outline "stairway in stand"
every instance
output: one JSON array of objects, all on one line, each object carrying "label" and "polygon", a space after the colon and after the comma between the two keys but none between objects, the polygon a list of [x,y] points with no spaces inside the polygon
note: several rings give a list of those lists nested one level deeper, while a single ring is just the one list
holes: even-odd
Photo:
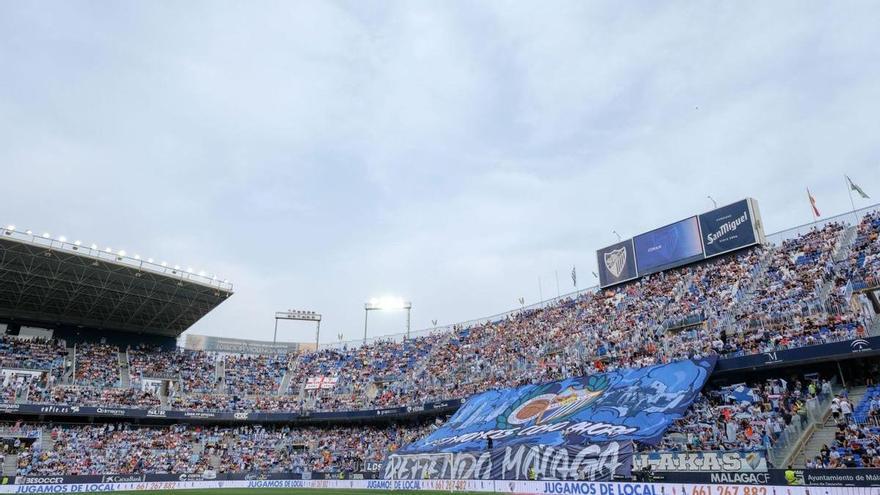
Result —
[{"label": "stairway in stand", "polygon": [[[803,467],[807,459],[811,459],[817,456],[823,445],[830,446],[833,441],[836,430],[836,423],[829,413],[821,427],[819,427],[815,430],[810,438],[805,444],[804,448],[799,452],[795,458],[795,467]],[[866,387],[860,386],[851,388],[848,395],[850,401],[854,407],[860,402],[866,391]]]}]

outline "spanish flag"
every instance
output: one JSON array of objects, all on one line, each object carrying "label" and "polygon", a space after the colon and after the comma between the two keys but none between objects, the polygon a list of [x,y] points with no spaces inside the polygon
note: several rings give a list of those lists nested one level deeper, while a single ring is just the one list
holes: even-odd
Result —
[{"label": "spanish flag", "polygon": [[808,197],[813,211],[814,216],[817,217],[822,216],[817,208],[815,199],[812,195],[809,189],[807,188]]}]

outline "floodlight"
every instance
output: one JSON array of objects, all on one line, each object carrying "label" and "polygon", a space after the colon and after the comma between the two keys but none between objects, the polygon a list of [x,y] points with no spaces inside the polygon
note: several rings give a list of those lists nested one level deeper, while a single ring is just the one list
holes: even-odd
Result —
[{"label": "floodlight", "polygon": [[44,232],[42,236],[42,237],[47,239],[50,238],[50,234],[48,232]]},{"label": "floodlight", "polygon": [[161,264],[162,267],[167,267],[167,263],[166,261],[162,261]]},{"label": "floodlight", "polygon": [[96,250],[98,249],[98,247],[95,243],[91,244],[91,249]]},{"label": "floodlight", "polygon": [[134,257],[135,260],[140,260],[141,258],[139,254],[135,254]]},{"label": "floodlight", "polygon": [[62,235],[58,237],[58,240],[63,243],[64,242],[67,240],[65,236]]},{"label": "floodlight", "polygon": [[75,246],[79,246],[81,245],[81,241],[77,240],[73,242]]},{"label": "floodlight", "polygon": [[153,263],[154,261],[154,259],[152,258],[148,258],[147,261],[149,263]]},{"label": "floodlight", "polygon": [[110,253],[112,253],[112,249],[109,247],[108,246],[105,250],[105,252]]},{"label": "floodlight", "polygon": [[380,298],[371,298],[364,306],[365,311],[364,330],[364,343],[367,339],[368,317],[369,311],[378,310],[407,310],[407,319],[406,330],[407,338],[409,338],[412,303],[402,298],[385,296]]},{"label": "floodlight", "polygon": [[10,232],[14,232],[16,230],[16,226],[14,225],[8,225],[6,228],[6,230]]},{"label": "floodlight", "polygon": [[119,256],[124,256],[126,255],[126,251],[124,250],[119,250],[118,253]]}]

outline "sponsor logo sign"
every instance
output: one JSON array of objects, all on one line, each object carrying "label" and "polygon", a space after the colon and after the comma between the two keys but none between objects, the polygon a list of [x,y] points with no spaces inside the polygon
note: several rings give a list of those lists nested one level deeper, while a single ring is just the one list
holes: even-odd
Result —
[{"label": "sponsor logo sign", "polygon": [[716,209],[699,216],[699,220],[702,233],[704,250],[707,257],[714,256],[753,245],[757,242],[755,228],[754,213],[750,207],[749,200],[745,199]]},{"label": "sponsor logo sign", "polygon": [[141,474],[129,474],[125,475],[102,475],[102,483],[128,483],[143,482],[145,479],[145,475]]},{"label": "sponsor logo sign", "polygon": [[685,452],[647,453],[636,455],[634,463],[634,470],[639,471],[649,466],[652,471],[703,472],[766,472],[768,468],[765,452],[760,451],[742,451],[716,452],[709,451],[705,452]]},{"label": "sponsor logo sign", "polygon": [[115,416],[123,416],[127,413],[124,409],[120,409],[100,408],[100,407],[96,409],[96,413],[99,414]]}]

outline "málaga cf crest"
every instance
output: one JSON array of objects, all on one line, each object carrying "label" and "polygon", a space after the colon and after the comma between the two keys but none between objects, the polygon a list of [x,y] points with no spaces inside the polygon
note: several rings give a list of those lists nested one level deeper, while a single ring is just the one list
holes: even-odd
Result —
[{"label": "m\u00e1laga cf crest", "polygon": [[627,256],[625,247],[621,247],[621,248],[604,253],[604,259],[606,268],[615,278],[619,277],[625,267]]}]

